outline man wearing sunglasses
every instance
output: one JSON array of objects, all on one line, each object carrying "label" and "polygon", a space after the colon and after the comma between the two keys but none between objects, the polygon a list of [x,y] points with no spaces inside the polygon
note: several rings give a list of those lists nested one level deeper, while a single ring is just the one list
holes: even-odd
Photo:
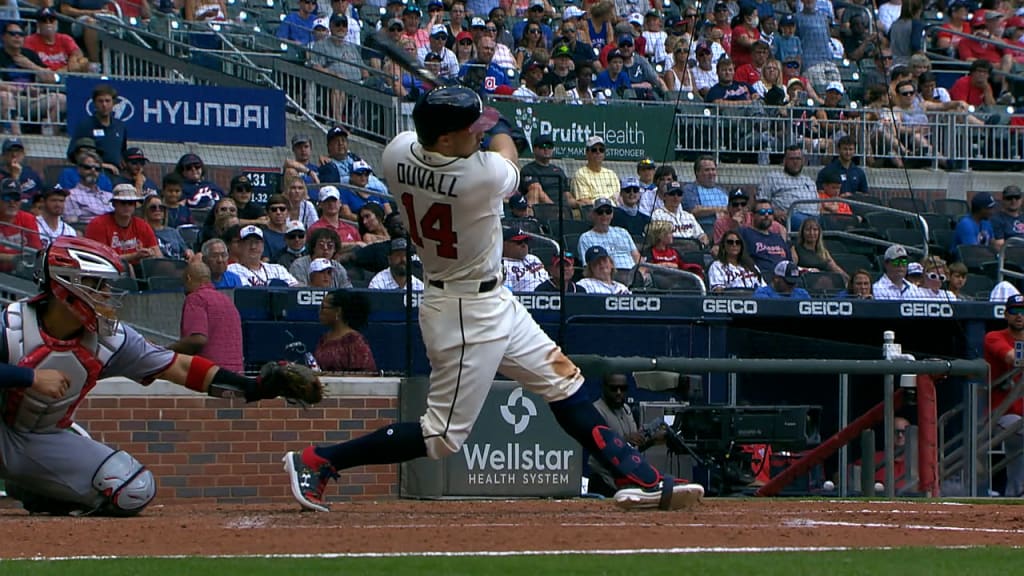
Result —
[{"label": "man wearing sunglasses", "polygon": [[111,204],[112,192],[101,189],[98,185],[99,176],[103,167],[98,154],[90,149],[79,153],[77,167],[79,179],[77,184],[69,190],[64,216],[66,221],[73,224],[78,222],[87,223],[97,216],[108,213],[112,210]]},{"label": "man wearing sunglasses", "polygon": [[911,300],[926,299],[919,289],[906,279],[909,262],[907,251],[903,246],[895,244],[888,247],[884,254],[884,275],[872,286],[872,293],[875,300]]},{"label": "man wearing sunglasses", "polygon": [[1011,238],[1024,238],[1024,214],[1022,208],[1024,201],[1021,189],[1015,185],[1010,185],[1003,188],[1000,211],[993,215],[990,221],[994,231],[994,239],[991,246],[996,250],[1000,250],[1005,241]]},{"label": "man wearing sunglasses", "polygon": [[582,166],[575,174],[572,183],[572,199],[571,206],[575,208],[582,205],[593,205],[598,198],[614,198],[618,196],[620,182],[615,172],[603,166],[606,152],[606,145],[604,139],[600,136],[595,135],[588,138],[585,143],[586,153],[586,165]]},{"label": "man wearing sunglasses", "polygon": [[631,235],[638,236],[643,235],[647,226],[651,220],[649,216],[640,211],[641,185],[639,180],[634,177],[628,177],[621,180],[619,203],[614,209],[612,225],[626,229]]},{"label": "man wearing sunglasses", "polygon": [[11,178],[0,179],[0,237],[7,243],[0,246],[0,271],[12,271],[18,258],[22,257],[22,249],[14,246],[26,247],[41,250],[43,246],[39,233],[36,219],[32,214],[21,209],[21,191],[17,181]]},{"label": "man wearing sunglasses", "polygon": [[574,199],[571,194],[570,184],[563,168],[551,163],[554,155],[554,142],[551,136],[547,134],[538,134],[533,141],[533,152],[534,160],[523,166],[520,173],[520,191],[527,199],[531,205],[542,203],[547,204],[553,203],[555,198],[564,195],[566,204],[570,206],[574,205]]},{"label": "man wearing sunglasses", "polygon": [[316,0],[299,0],[297,10],[287,14],[281,23],[277,31],[277,38],[303,46],[307,46],[313,42],[313,32],[314,24],[318,17],[315,13],[317,6]]},{"label": "man wearing sunglasses", "polygon": [[[1006,322],[1006,328],[986,333],[984,341],[984,357],[991,370],[991,382],[996,382],[1021,364],[1015,353],[1016,342],[1024,341],[1024,297],[1018,294],[1009,297],[1005,302],[1004,318]],[[1024,427],[1005,439],[1006,455],[1009,461],[1006,469],[1007,479],[1004,495],[1014,497],[1024,495]],[[1019,398],[1009,406],[1004,414],[998,416],[997,422],[998,428],[1004,430],[1014,425],[1024,416],[1024,398]],[[993,386],[990,392],[990,406],[993,410],[1004,401],[1014,387],[1021,385],[1020,373],[997,386]]]},{"label": "man wearing sunglasses", "polygon": [[790,259],[790,248],[789,244],[783,235],[772,231],[775,220],[775,212],[769,200],[760,199],[756,202],[751,219],[751,226],[740,226],[739,232],[750,255],[759,269],[764,273],[772,271],[779,262]]},{"label": "man wearing sunglasses", "polygon": [[[634,267],[640,260],[640,254],[629,232],[623,228],[611,225],[614,215],[614,203],[608,198],[598,198],[590,215],[592,225],[592,229],[582,234],[578,242],[578,253],[587,256],[588,250],[595,246],[600,246],[611,260],[614,268],[621,270],[628,270]],[[589,264],[588,260],[583,264]]]},{"label": "man wearing sunglasses", "polygon": [[124,155],[121,167],[121,174],[114,177],[114,184],[128,183],[134,186],[141,196],[145,197],[151,195],[159,193],[159,187],[144,173],[144,168],[148,161],[141,148],[133,147],[127,149]]}]

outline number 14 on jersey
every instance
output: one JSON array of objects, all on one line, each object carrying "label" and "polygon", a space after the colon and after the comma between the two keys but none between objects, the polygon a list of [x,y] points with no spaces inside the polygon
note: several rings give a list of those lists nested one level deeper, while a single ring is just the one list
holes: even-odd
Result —
[{"label": "number 14 on jersey", "polygon": [[411,240],[421,249],[426,249],[424,239],[434,241],[437,257],[449,259],[458,259],[458,235],[453,226],[452,206],[448,203],[438,202],[433,202],[421,217],[416,213],[413,195],[405,192],[401,197],[401,201],[405,214],[405,219]]}]

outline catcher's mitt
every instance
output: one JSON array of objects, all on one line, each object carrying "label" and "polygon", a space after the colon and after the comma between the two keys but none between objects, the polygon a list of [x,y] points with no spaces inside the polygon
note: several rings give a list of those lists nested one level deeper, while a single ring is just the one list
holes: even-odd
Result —
[{"label": "catcher's mitt", "polygon": [[308,404],[317,404],[323,399],[324,392],[323,387],[318,375],[307,367],[299,364],[284,362],[268,362],[261,369],[257,382],[260,397],[266,399],[280,397]]}]

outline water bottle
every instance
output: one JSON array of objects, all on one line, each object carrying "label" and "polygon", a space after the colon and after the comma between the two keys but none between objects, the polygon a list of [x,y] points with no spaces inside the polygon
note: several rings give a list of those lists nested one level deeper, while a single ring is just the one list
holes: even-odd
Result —
[{"label": "water bottle", "polygon": [[322,372],[316,359],[312,353],[307,350],[303,355],[306,364],[312,371],[317,373]]}]

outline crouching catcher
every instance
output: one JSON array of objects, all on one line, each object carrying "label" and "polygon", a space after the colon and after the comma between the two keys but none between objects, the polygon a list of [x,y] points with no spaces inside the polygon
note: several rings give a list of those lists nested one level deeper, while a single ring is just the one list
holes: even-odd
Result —
[{"label": "crouching catcher", "polygon": [[75,410],[99,379],[116,376],[129,378],[146,385],[159,378],[220,398],[244,398],[248,403],[281,396],[305,403],[316,403],[322,399],[322,386],[316,375],[301,366],[273,363],[264,366],[258,378],[250,378],[219,367],[202,357],[179,354],[149,342],[131,327],[119,322],[116,315],[125,293],[115,287],[127,270],[119,255],[109,247],[87,239],[60,236],[42,255],[36,271],[41,291],[37,296],[9,304],[0,319],[0,375],[0,478],[5,479],[8,495],[20,501],[29,512],[58,514],[130,516],[137,514],[153,500],[156,490],[153,474],[131,455],[70,431]]}]

